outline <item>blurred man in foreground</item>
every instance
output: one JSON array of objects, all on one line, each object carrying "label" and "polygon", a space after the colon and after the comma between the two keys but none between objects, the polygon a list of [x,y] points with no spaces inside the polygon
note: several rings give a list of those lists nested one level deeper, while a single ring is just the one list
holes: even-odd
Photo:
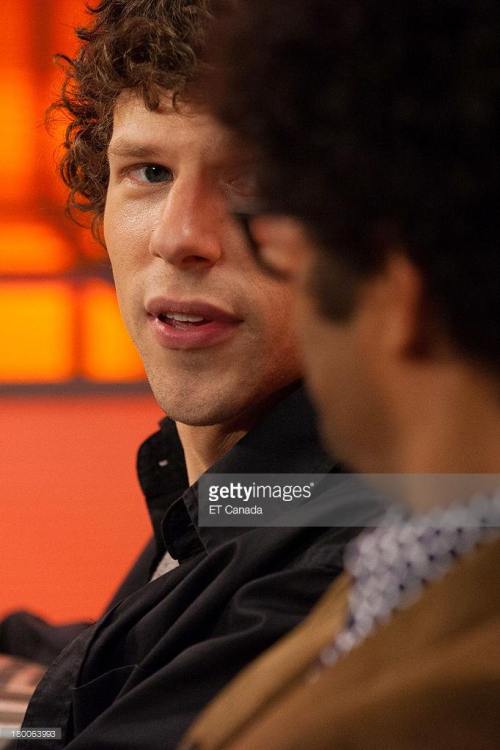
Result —
[{"label": "blurred man in foreground", "polygon": [[[235,212],[249,236],[249,247],[273,274],[293,280],[310,387],[320,412],[324,435],[330,448],[360,471],[407,474],[401,494],[414,513],[403,523],[373,530],[352,544],[347,562],[350,579],[336,583],[305,624],[241,675],[197,722],[182,748],[242,750],[363,750],[367,748],[489,750],[500,747],[500,387],[500,310],[498,133],[500,129],[500,5],[492,0],[403,3],[393,0],[254,0],[244,4],[218,35],[218,75],[205,93],[219,118],[248,147],[256,148],[261,162],[259,201],[235,205]],[[347,611],[338,611],[339,589],[350,585]],[[436,474],[432,486],[416,480],[417,474]],[[463,475],[450,485],[451,474]]]},{"label": "blurred man in foreground", "polygon": [[287,282],[271,279],[254,263],[226,206],[237,198],[253,195],[252,163],[210,116],[190,104],[189,90],[198,73],[198,58],[211,15],[209,0],[103,0],[93,11],[92,26],[79,32],[82,47],[75,60],[67,60],[67,78],[60,106],[70,118],[62,173],[70,189],[69,208],[91,213],[96,233],[102,232],[111,261],[122,314],[142,358],[156,399],[169,417],[139,451],[138,471],[152,520],[154,538],[120,589],[105,616],[66,647],[47,671],[28,708],[24,727],[58,728],[61,741],[41,740],[36,747],[172,749],[201,708],[246,664],[302,620],[339,571],[343,547],[356,529],[200,528],[198,521],[198,479],[208,470],[220,474],[330,472],[336,463],[322,451],[315,431],[313,411],[300,387],[301,367],[290,310],[292,290]]}]

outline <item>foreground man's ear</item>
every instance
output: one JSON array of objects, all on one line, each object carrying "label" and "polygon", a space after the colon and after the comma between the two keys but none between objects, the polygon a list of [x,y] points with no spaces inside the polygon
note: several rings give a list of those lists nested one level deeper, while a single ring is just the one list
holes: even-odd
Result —
[{"label": "foreground man's ear", "polygon": [[381,272],[364,284],[360,300],[361,307],[372,330],[366,332],[369,336],[374,335],[378,340],[381,351],[392,359],[414,358],[424,356],[433,343],[433,334],[429,310],[426,302],[422,276],[416,267],[401,250],[396,249],[388,255],[388,259]]}]

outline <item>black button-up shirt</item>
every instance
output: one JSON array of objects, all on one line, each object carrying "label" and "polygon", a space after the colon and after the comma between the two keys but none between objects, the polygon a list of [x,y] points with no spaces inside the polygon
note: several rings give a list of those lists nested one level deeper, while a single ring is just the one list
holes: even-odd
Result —
[{"label": "black button-up shirt", "polygon": [[[307,616],[313,605],[341,570],[344,545],[358,530],[319,528],[243,528],[197,527],[197,486],[188,487],[183,453],[173,421],[163,420],[160,430],[140,448],[138,463],[140,481],[147,499],[155,536],[115,596],[107,613],[65,648],[50,667],[31,700],[23,727],[62,728],[63,742],[38,740],[37,749],[65,747],[77,750],[173,749],[195,716],[237,672]],[[312,409],[301,387],[296,389],[273,408],[260,423],[231,449],[210,471],[218,473],[323,473],[339,470],[319,446]],[[152,581],[148,580],[167,550],[180,566]],[[29,741],[19,740],[18,749],[33,749]]]}]

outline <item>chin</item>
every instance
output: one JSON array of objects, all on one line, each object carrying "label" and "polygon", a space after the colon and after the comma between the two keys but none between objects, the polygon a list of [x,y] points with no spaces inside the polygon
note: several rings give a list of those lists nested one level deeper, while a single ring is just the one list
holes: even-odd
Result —
[{"label": "chin", "polygon": [[155,399],[165,414],[176,422],[192,426],[208,426],[222,424],[236,419],[241,412],[248,408],[248,400],[242,402],[231,389],[224,389],[211,387],[207,388],[207,384],[190,389],[187,384],[157,382],[151,377],[150,383]]},{"label": "chin", "polygon": [[[284,383],[264,382],[256,382],[254,376],[247,380],[246,374],[237,373],[235,377],[225,378],[210,378],[206,375],[194,377],[171,378],[165,379],[157,370],[148,374],[149,381],[156,400],[163,411],[176,422],[192,426],[208,426],[237,423],[242,428],[252,423],[261,410],[265,409],[271,397],[292,382],[295,378],[287,378]],[[270,385],[276,386],[270,389]]]},{"label": "chin", "polygon": [[180,398],[176,398],[170,393],[166,393],[161,389],[152,387],[153,394],[162,411],[170,418],[177,422],[188,425],[195,426],[205,426],[217,424],[226,421],[231,418],[231,409],[227,409],[223,410],[216,402],[208,403],[203,399],[193,399],[189,397]]},{"label": "chin", "polygon": [[204,410],[202,409],[187,409],[183,407],[176,408],[175,406],[165,408],[160,404],[161,407],[170,418],[177,423],[190,426],[205,427],[223,424],[232,420],[236,417],[231,413],[220,412],[213,408]]}]

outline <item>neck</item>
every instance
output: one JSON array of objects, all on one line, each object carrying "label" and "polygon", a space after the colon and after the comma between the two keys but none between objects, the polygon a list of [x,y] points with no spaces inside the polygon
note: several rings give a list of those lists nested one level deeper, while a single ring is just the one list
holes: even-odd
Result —
[{"label": "neck", "polygon": [[177,429],[184,453],[189,484],[194,484],[199,478],[204,473],[227,453],[249,430],[249,426],[239,425],[234,427],[223,425],[195,426],[177,423]]},{"label": "neck", "polygon": [[285,397],[297,387],[298,381],[293,381],[282,388],[266,396],[259,401],[255,401],[231,420],[218,424],[205,426],[184,424],[176,421],[178,434],[183,448],[189,484],[195,483],[200,477],[204,473],[227,453],[231,450],[236,443],[279,401]]},{"label": "neck", "polygon": [[[471,369],[464,368],[430,382],[424,392],[427,397],[418,401],[412,398],[412,392],[406,394],[404,426],[399,435],[406,435],[406,439],[399,442],[401,447],[393,464],[394,471],[411,474],[500,474],[500,390],[498,382]],[[412,506],[422,508],[426,502],[430,505],[445,505],[455,499],[464,499],[456,496],[453,483],[444,482],[442,497],[437,490],[427,500],[420,494],[417,483],[407,499]],[[440,488],[440,483],[436,482],[435,487]],[[469,491],[464,483],[464,492]]]}]

